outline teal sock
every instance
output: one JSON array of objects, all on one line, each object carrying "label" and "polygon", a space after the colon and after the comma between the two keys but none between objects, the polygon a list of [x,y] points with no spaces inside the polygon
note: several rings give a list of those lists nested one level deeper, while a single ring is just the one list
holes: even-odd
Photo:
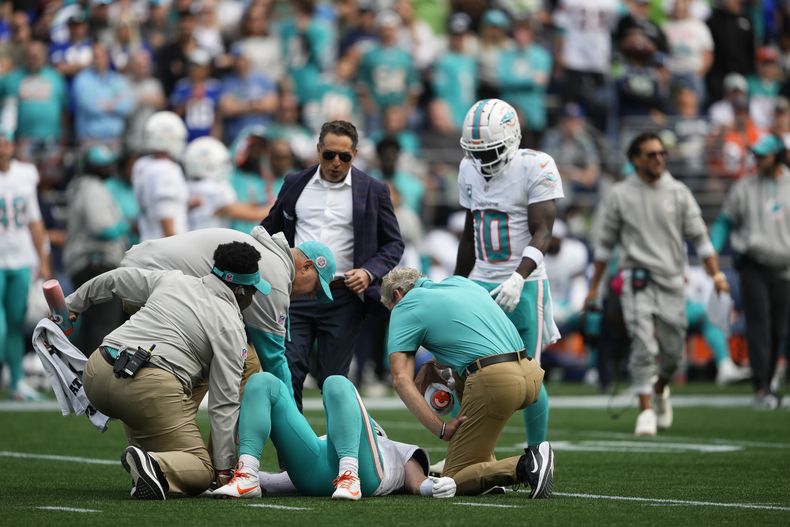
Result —
[{"label": "teal sock", "polygon": [[360,433],[363,428],[362,417],[355,387],[347,378],[340,376],[329,376],[323,384],[323,400],[325,412],[327,419],[327,436],[331,441],[339,458],[350,457],[357,458],[360,450]]},{"label": "teal sock", "polygon": [[702,333],[713,354],[714,359],[717,364],[730,357],[728,342],[724,332],[717,326],[709,321],[706,316],[703,323]]},{"label": "teal sock", "polygon": [[549,413],[549,401],[547,392],[543,384],[541,387],[538,398],[534,403],[526,407],[523,411],[526,431],[527,443],[530,446],[535,446],[546,440],[548,427]]}]

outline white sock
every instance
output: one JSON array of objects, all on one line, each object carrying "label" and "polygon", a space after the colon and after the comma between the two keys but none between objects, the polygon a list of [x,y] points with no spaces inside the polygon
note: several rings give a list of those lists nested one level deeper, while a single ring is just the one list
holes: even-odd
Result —
[{"label": "white sock", "polygon": [[354,475],[358,475],[358,459],[350,456],[340,458],[338,475],[342,475],[344,472],[349,471]]},{"label": "white sock", "polygon": [[260,484],[261,488],[269,495],[278,494],[288,494],[295,493],[297,490],[293,484],[287,472],[274,473],[258,472]]},{"label": "white sock", "polygon": [[243,471],[249,474],[254,474],[258,472],[260,465],[260,460],[253,456],[244,454],[239,457],[238,461]]}]

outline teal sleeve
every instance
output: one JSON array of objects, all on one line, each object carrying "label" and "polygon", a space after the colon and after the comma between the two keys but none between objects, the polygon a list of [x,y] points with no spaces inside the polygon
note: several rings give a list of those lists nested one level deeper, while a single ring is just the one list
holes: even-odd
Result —
[{"label": "teal sleeve", "polygon": [[270,373],[282,380],[293,399],[293,389],[290,371],[285,355],[285,337],[257,329],[251,328],[247,325],[247,332],[261,364],[262,370]]},{"label": "teal sleeve", "polygon": [[130,228],[129,224],[126,220],[122,220],[114,225],[105,229],[98,233],[96,237],[101,240],[109,241],[114,240],[126,235],[130,232]]},{"label": "teal sleeve", "polygon": [[721,253],[724,247],[732,229],[732,220],[726,215],[722,213],[717,218],[711,227],[710,232],[711,241],[717,253]]}]

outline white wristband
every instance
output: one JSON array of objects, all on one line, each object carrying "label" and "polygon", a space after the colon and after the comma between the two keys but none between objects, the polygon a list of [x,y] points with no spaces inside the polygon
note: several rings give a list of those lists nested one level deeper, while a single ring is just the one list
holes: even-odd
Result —
[{"label": "white wristband", "polygon": [[540,250],[533,246],[527,246],[522,253],[522,256],[528,258],[532,260],[536,263],[536,268],[540,266],[543,261],[544,257],[543,253]]}]

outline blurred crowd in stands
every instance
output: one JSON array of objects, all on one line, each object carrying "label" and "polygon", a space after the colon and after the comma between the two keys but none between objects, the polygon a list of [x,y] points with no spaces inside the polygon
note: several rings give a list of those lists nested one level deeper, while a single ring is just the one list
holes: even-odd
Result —
[{"label": "blurred crowd in stands", "polygon": [[[478,98],[499,97],[519,110],[524,146],[553,155],[562,176],[566,198],[558,203],[562,221],[556,229],[557,250],[571,251],[550,281],[559,310],[578,315],[585,295],[590,228],[596,205],[609,185],[631,173],[623,148],[639,132],[659,129],[668,151],[668,170],[692,189],[709,223],[716,217],[730,184],[755,169],[749,147],[769,132],[790,143],[790,0],[160,0],[19,0],[3,2],[0,14],[0,127],[14,132],[17,159],[34,162],[40,172],[39,200],[52,245],[54,269],[63,283],[68,283],[61,256],[66,240],[67,187],[89,158],[109,171],[107,182],[132,228],[139,209],[128,182],[132,163],[142,152],[142,126],[151,114],[167,108],[184,118],[190,140],[209,135],[221,140],[231,149],[234,169],[231,179],[238,201],[270,208],[286,173],[315,164],[317,133],[323,122],[341,118],[355,123],[362,134],[357,165],[390,184],[406,248],[404,262],[437,279],[452,274],[463,215],[458,216],[457,169],[463,154],[458,141],[465,112]],[[562,346],[578,349],[581,375],[587,368],[583,343],[565,340]],[[235,222],[227,226],[247,231],[255,222]],[[557,363],[572,372],[577,364],[563,357]],[[112,153],[97,159],[97,145]]]}]

